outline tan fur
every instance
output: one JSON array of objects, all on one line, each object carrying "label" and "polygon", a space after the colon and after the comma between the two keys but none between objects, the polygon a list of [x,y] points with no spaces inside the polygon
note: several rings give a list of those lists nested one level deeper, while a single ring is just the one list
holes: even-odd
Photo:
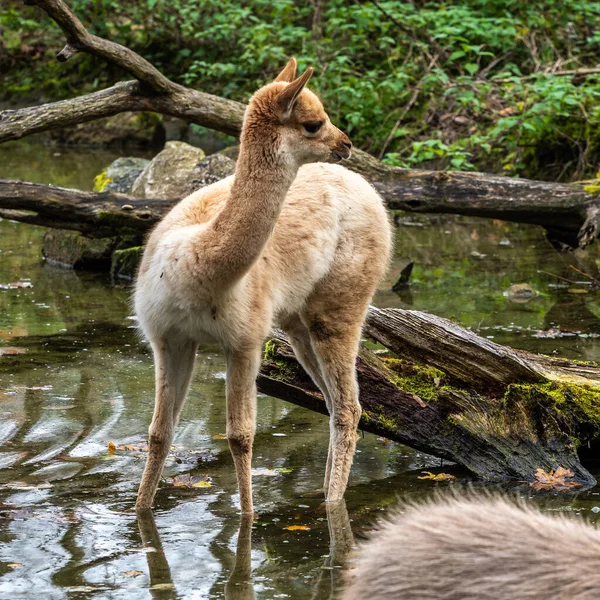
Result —
[{"label": "tan fur", "polygon": [[[332,418],[330,453],[324,488],[329,500],[343,497],[355,444],[355,432],[360,413],[354,365],[362,326],[368,305],[387,264],[390,250],[390,228],[382,201],[370,185],[360,176],[340,166],[321,163],[350,156],[350,143],[347,137],[330,122],[318,97],[304,87],[313,70],[294,80],[295,63],[293,58],[277,80],[255,92],[246,112],[241,139],[240,154],[234,176],[195,192],[175,206],[151,234],[142,260],[135,292],[135,305],[140,325],[153,347],[156,370],[155,411],[149,434],[149,456],[138,495],[137,507],[150,507],[187,390],[198,344],[215,340],[223,346],[227,363],[227,434],[237,473],[242,511],[253,512],[250,473],[251,453],[255,427],[256,377],[260,363],[262,344],[274,323],[288,331],[299,360],[325,394]],[[308,133],[302,124],[319,121],[324,124],[317,133]]]},{"label": "tan fur", "polygon": [[342,595],[342,600],[517,600],[591,600],[600,597],[600,532],[579,517],[551,516],[541,513],[538,509],[496,498],[455,498],[410,507],[383,524],[381,528],[361,550],[357,559],[357,568],[351,572],[352,582]]}]

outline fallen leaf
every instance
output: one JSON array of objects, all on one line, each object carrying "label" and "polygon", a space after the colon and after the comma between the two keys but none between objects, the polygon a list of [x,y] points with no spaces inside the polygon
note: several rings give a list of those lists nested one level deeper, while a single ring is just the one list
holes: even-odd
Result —
[{"label": "fallen leaf", "polygon": [[13,481],[0,485],[0,488],[17,490],[24,491],[39,490],[52,488],[52,484],[47,482],[43,482],[38,484],[29,484],[23,481]]},{"label": "fallen leaf", "polygon": [[11,563],[7,565],[9,569],[14,569],[19,567],[23,565],[20,563]]},{"label": "fallen leaf", "polygon": [[578,288],[570,288],[566,291],[571,294],[588,294],[589,292],[589,290],[588,289]]},{"label": "fallen leaf", "polygon": [[449,481],[454,480],[457,478],[450,474],[444,473],[434,474],[430,472],[426,471],[421,471],[426,475],[418,476],[418,479],[422,480],[445,481]]},{"label": "fallen leaf", "polygon": [[125,444],[127,445],[120,445],[116,446],[115,450],[130,451],[142,451],[147,452],[148,450],[148,446]]},{"label": "fallen leaf", "polygon": [[215,434],[217,435],[213,435],[212,438],[214,440],[226,440],[227,438],[228,437],[224,434]]},{"label": "fallen leaf", "polygon": [[29,288],[33,287],[33,283],[26,281],[16,281],[18,282],[13,282],[6,284],[0,284],[0,289],[12,289]]},{"label": "fallen leaf", "polygon": [[149,589],[152,590],[165,590],[172,589],[176,586],[172,583],[159,583],[161,584],[156,584],[151,586]]},{"label": "fallen leaf", "polygon": [[124,576],[129,577],[135,577],[139,576],[143,574],[143,571],[131,570],[123,573]]},{"label": "fallen leaf", "polygon": [[0,348],[0,356],[11,355],[17,355],[24,354],[28,351],[24,348],[12,347],[2,347],[4,348]]},{"label": "fallen leaf", "polygon": [[292,525],[287,527],[284,529],[291,531],[303,531],[310,530],[310,527],[309,527],[305,525]]},{"label": "fallen leaf", "polygon": [[116,445],[111,441],[109,441],[108,444],[108,451],[109,455],[114,455],[116,450]]},{"label": "fallen leaf", "polygon": [[557,489],[558,490],[581,486],[581,483],[573,481],[566,481],[566,479],[574,478],[574,474],[571,470],[560,467],[555,470],[547,472],[540,468],[536,470],[535,475],[536,481],[529,483],[531,487],[537,490]]},{"label": "fallen leaf", "polygon": [[182,475],[178,475],[171,479],[167,479],[167,483],[175,487],[188,488],[188,489],[197,488],[208,488],[213,486],[208,476],[200,476],[202,475],[193,476],[189,474],[184,474]]},{"label": "fallen leaf", "polygon": [[254,476],[265,476],[270,477],[277,476],[280,474],[275,470],[264,468],[253,468],[251,471],[251,475]]}]

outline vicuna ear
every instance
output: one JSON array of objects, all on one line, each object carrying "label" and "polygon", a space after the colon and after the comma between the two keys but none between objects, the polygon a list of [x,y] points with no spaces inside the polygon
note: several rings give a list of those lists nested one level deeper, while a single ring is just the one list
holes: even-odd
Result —
[{"label": "vicuna ear", "polygon": [[277,97],[277,103],[282,114],[282,118],[284,121],[288,119],[292,112],[294,105],[297,100],[299,95],[312,76],[314,69],[310,66],[302,75],[290,83],[281,91]]},{"label": "vicuna ear", "polygon": [[279,82],[292,82],[296,75],[297,64],[296,59],[292,57],[284,69],[280,73],[274,81]]}]

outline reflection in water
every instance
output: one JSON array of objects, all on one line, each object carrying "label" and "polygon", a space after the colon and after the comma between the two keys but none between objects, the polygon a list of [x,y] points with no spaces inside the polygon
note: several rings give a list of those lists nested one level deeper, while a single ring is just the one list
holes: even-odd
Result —
[{"label": "reflection in water", "polygon": [[142,509],[137,511],[137,520],[142,542],[142,546],[145,552],[150,580],[150,590],[153,598],[160,600],[170,600],[177,597],[175,586],[173,583],[171,572],[162,544],[151,509]]},{"label": "reflection in water", "polygon": [[[334,598],[341,585],[341,571],[354,547],[354,540],[345,501],[324,504],[327,516],[329,536],[329,551],[314,588],[313,599]],[[227,556],[219,552],[221,561],[230,572],[224,588],[224,600],[256,600],[255,590],[252,580],[252,534],[254,518],[252,515],[240,515],[235,555],[229,551]],[[178,596],[169,565],[151,509],[139,509],[136,511],[139,530],[146,556],[152,597],[158,600],[171,600]],[[229,533],[234,520],[230,519],[226,521],[220,537]]]},{"label": "reflection in water", "polygon": [[240,526],[236,548],[235,563],[225,587],[225,596],[226,600],[255,600],[254,586],[252,582],[251,549],[252,527],[253,519],[252,515],[241,515],[240,520]]},{"label": "reflection in water", "polygon": [[[112,283],[107,276],[52,269],[39,258],[43,229],[0,220],[0,284],[27,280],[33,287],[0,290],[0,597],[91,597],[135,600],[149,598],[251,599],[329,600],[339,587],[343,564],[353,543],[350,520],[357,536],[401,496],[419,500],[436,489],[433,483],[416,479],[421,471],[440,466],[440,461],[367,434],[360,439],[345,503],[338,506],[303,496],[304,492],[321,486],[328,445],[328,426],[326,418],[268,397],[259,397],[253,480],[258,517],[254,524],[237,516],[237,486],[225,434],[224,360],[217,348],[205,348],[198,354],[196,374],[164,474],[166,478],[185,473],[208,476],[213,487],[201,489],[174,488],[164,484],[158,491],[155,514],[135,516],[132,509],[145,458],[144,447],[153,406],[153,367],[148,351],[137,339],[129,302],[129,286]],[[594,274],[600,243],[583,252],[560,256],[551,249],[538,228],[469,219],[421,217],[398,229],[396,254],[386,287],[394,283],[402,266],[414,260],[410,286],[402,297],[384,290],[376,298],[378,305],[409,307],[453,318],[502,344],[578,358],[600,359],[600,301],[588,284],[578,283],[569,264]],[[25,148],[15,161],[17,145],[0,145],[0,177],[28,179],[90,188],[92,177],[114,157],[80,153],[75,171],[71,156],[30,155]],[[598,503],[597,489],[576,496],[536,499],[556,510],[588,511]],[[511,284],[528,282],[539,294],[526,304],[511,303],[503,293]],[[576,281],[565,285],[540,270]],[[122,448],[112,455],[106,450],[109,441]],[[466,473],[446,465],[461,481]]]},{"label": "reflection in water", "polygon": [[329,553],[322,568],[323,572],[317,582],[312,600],[330,598],[334,599],[342,584],[342,568],[346,563],[355,544],[345,500],[337,502],[325,502],[329,534]]}]

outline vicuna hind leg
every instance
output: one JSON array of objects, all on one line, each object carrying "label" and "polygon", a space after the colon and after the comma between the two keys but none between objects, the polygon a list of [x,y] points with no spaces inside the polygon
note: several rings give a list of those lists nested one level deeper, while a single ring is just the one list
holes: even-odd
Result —
[{"label": "vicuna hind leg", "polygon": [[358,319],[348,322],[343,319],[348,315],[330,314],[326,316],[314,316],[308,319],[309,328],[312,346],[317,357],[322,375],[329,393],[331,406],[330,411],[330,447],[324,485],[327,500],[336,501],[342,498],[347,484],[356,444],[356,432],[361,413],[358,395],[355,366],[359,343],[362,320]]},{"label": "vicuna hind leg", "polygon": [[[289,318],[286,322],[282,323],[282,327],[289,337],[292,348],[297,359],[307,373],[323,394],[329,414],[332,415],[332,404],[327,385],[323,377],[317,356],[312,346],[309,330],[301,320],[299,316],[294,316]],[[324,487],[324,493],[327,494],[333,455],[333,448],[332,439],[330,439],[328,453]]]},{"label": "vicuna hind leg", "polygon": [[227,371],[226,390],[227,412],[227,438],[235,466],[240,496],[241,511],[245,514],[253,514],[251,475],[252,448],[256,424],[256,379],[260,365],[261,345],[243,350],[226,350]]},{"label": "vicuna hind leg", "polygon": [[152,343],[155,365],[156,392],[153,418],[149,430],[149,448],[147,461],[138,492],[136,508],[149,508],[152,504],[165,461],[172,443],[174,429],[186,397],[193,370],[194,360],[197,347],[197,343],[181,338],[165,338]]}]

